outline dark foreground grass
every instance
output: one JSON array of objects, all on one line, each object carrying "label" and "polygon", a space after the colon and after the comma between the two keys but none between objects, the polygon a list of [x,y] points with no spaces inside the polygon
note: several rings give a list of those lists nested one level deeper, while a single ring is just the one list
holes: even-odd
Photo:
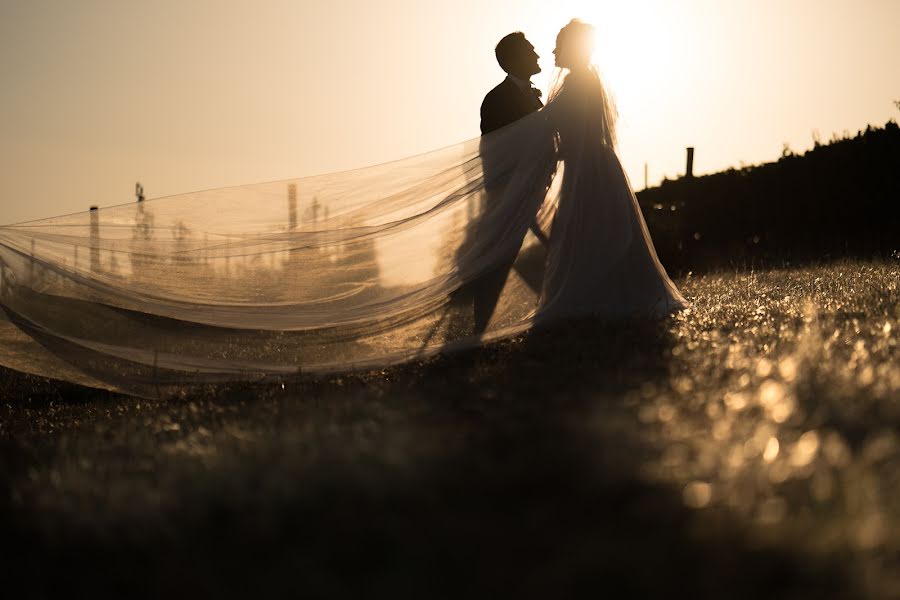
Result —
[{"label": "dark foreground grass", "polygon": [[313,381],[197,390],[162,402],[114,396],[16,374],[0,373],[5,401],[0,411],[0,518],[4,590],[16,598],[57,596],[186,597],[542,597],[848,598],[900,597],[900,264],[844,263],[836,266],[706,276],[679,282],[693,309],[664,323],[579,321],[484,348],[389,370]]}]

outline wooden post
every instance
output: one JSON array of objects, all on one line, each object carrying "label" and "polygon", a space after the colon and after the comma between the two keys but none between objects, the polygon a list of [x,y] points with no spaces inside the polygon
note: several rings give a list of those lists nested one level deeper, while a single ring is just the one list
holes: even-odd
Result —
[{"label": "wooden post", "polygon": [[686,171],[685,178],[692,178],[693,176],[694,147],[687,147],[687,158]]},{"label": "wooden post", "polygon": [[98,206],[90,206],[90,267],[92,272],[98,272],[100,268],[99,227]]},{"label": "wooden post", "polygon": [[295,183],[290,183],[288,186],[288,202],[289,224],[289,230],[293,230],[296,229],[297,223],[297,187]]},{"label": "wooden post", "polygon": [[29,281],[30,285],[34,286],[35,257],[35,248],[36,242],[32,237],[31,242],[30,254],[31,260],[29,266]]}]

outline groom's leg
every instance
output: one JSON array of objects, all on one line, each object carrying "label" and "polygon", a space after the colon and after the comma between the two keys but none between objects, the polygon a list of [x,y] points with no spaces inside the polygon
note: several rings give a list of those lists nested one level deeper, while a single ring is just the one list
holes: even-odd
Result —
[{"label": "groom's leg", "polygon": [[494,313],[509,273],[516,258],[515,254],[495,269],[487,273],[479,279],[475,287],[473,304],[474,314],[474,334],[479,335],[485,332]]}]

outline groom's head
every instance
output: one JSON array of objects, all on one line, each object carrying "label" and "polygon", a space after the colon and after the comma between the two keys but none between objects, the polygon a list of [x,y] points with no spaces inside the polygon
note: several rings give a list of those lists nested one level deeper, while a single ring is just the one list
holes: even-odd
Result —
[{"label": "groom's head", "polygon": [[536,53],[532,44],[527,40],[522,32],[514,32],[502,38],[496,47],[495,52],[498,62],[503,70],[514,77],[527,80],[533,75],[542,71],[537,62],[539,57]]}]

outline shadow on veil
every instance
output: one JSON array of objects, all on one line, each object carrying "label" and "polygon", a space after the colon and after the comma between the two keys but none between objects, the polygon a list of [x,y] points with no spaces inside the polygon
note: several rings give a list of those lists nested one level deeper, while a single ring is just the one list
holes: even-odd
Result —
[{"label": "shadow on veil", "polygon": [[460,219],[464,225],[451,229],[452,238],[445,245],[456,249],[448,261],[448,270],[458,281],[458,287],[449,297],[440,317],[423,338],[421,349],[424,355],[429,346],[444,340],[442,351],[466,347],[495,338],[500,331],[527,320],[536,310],[540,297],[545,267],[550,224],[555,210],[555,198],[549,193],[556,174],[556,164],[534,159],[534,149],[547,149],[546,137],[537,135],[536,118],[527,118],[515,124],[481,138],[477,160],[480,166],[466,185],[467,192],[460,200],[464,205]]}]

